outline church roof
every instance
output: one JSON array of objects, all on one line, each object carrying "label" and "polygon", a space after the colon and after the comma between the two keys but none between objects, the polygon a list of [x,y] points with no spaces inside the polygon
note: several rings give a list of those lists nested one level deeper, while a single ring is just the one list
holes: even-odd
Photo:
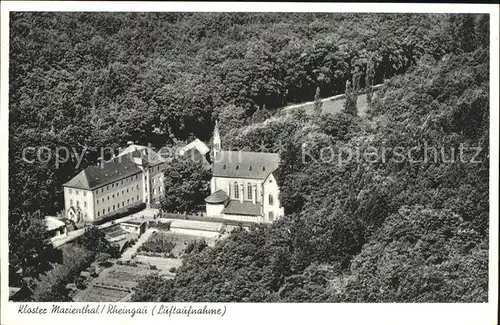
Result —
[{"label": "church roof", "polygon": [[265,180],[272,172],[278,168],[280,159],[279,154],[273,153],[238,151],[218,151],[215,157],[213,167],[213,176],[216,177],[239,178],[245,178]]},{"label": "church roof", "polygon": [[134,175],[142,171],[132,160],[129,156],[119,156],[108,162],[102,164],[102,167],[96,166],[89,166],[83,170],[69,181],[62,186],[83,189],[93,189],[108,184],[126,177]]},{"label": "church roof", "polygon": [[229,199],[229,197],[226,193],[226,192],[222,190],[219,190],[213,193],[209,196],[205,198],[205,202],[207,203],[216,204],[224,203],[225,201]]},{"label": "church roof", "polygon": [[254,203],[249,201],[245,201],[241,202],[238,200],[230,200],[224,209],[223,214],[247,215],[256,216],[262,216],[261,207],[260,203]]}]

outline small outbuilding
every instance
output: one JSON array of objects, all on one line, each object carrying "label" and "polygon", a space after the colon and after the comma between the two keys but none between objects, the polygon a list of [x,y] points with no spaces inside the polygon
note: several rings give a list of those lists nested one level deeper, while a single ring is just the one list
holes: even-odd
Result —
[{"label": "small outbuilding", "polygon": [[65,222],[55,217],[51,216],[46,216],[45,219],[46,227],[50,237],[55,238],[62,237],[67,235],[67,231],[66,224]]},{"label": "small outbuilding", "polygon": [[121,229],[128,232],[138,234],[136,235],[141,236],[145,231],[147,227],[147,221],[137,220],[129,220],[127,221],[122,222],[118,225],[120,225]]}]

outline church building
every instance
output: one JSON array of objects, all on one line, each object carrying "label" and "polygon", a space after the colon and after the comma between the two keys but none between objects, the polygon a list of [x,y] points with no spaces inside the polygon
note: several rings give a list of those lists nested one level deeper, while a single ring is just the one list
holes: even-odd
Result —
[{"label": "church building", "polygon": [[153,203],[158,203],[164,194],[163,173],[167,165],[166,160],[160,155],[149,147],[138,145],[128,142],[128,146],[115,157],[107,162],[103,162],[98,166],[88,166],[69,181],[63,185],[65,210],[67,217],[77,222],[94,222],[118,213],[124,212],[128,209],[136,207],[144,203],[149,207]]},{"label": "church building", "polygon": [[221,142],[218,127],[216,122],[213,143],[213,155],[212,176],[210,184],[211,194],[205,199],[207,216],[234,220],[260,223],[262,222],[269,223],[281,217],[284,213],[279,201],[279,188],[273,173],[279,166],[279,154],[271,153],[240,151],[225,151],[221,149]]}]

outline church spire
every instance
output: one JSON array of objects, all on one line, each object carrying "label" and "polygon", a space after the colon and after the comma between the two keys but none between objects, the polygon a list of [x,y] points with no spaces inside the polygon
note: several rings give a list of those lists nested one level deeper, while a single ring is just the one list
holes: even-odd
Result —
[{"label": "church spire", "polygon": [[215,161],[215,159],[217,152],[221,151],[221,142],[218,125],[218,121],[216,119],[215,124],[215,125],[213,137],[213,157]]}]

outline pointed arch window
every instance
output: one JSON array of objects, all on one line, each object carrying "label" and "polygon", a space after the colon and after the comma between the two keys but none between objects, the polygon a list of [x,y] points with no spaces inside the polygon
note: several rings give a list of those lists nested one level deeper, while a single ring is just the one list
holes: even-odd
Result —
[{"label": "pointed arch window", "polygon": [[269,194],[269,205],[273,205],[274,203],[274,199],[272,194]]},{"label": "pointed arch window", "polygon": [[239,197],[239,186],[237,182],[235,182],[234,185],[234,196],[237,200]]},{"label": "pointed arch window", "polygon": [[247,186],[247,196],[248,200],[252,200],[252,187],[251,183],[248,183]]}]

